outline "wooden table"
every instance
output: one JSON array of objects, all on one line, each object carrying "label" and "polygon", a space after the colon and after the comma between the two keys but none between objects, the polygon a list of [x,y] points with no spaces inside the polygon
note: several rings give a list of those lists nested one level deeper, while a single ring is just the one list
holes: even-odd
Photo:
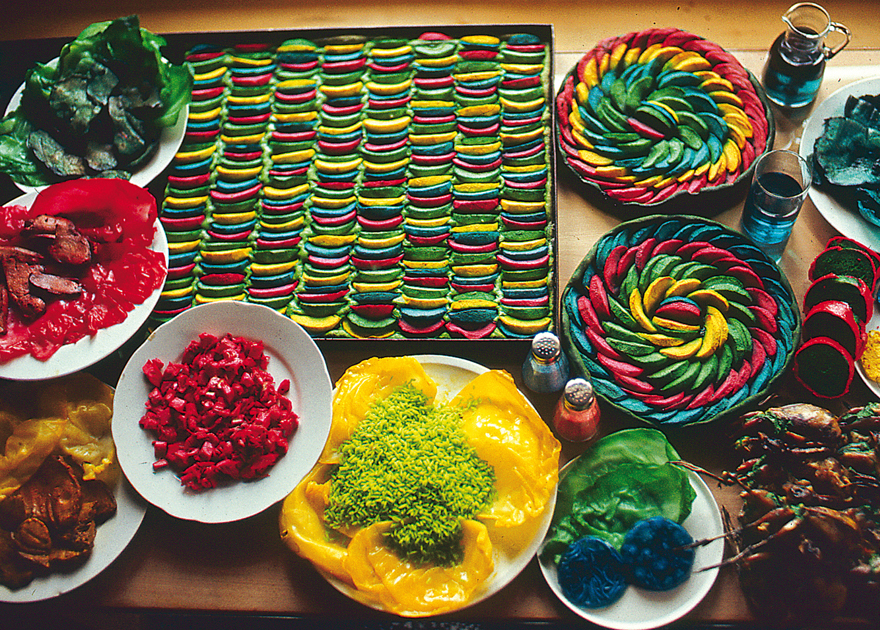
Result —
[{"label": "wooden table", "polygon": [[[354,0],[308,3],[285,0],[191,0],[188,4],[166,0],[101,0],[59,7],[53,0],[35,0],[20,4],[0,21],[0,40],[74,36],[89,23],[138,12],[142,25],[157,33],[223,30],[293,29],[319,27],[517,23],[553,23],[557,81],[599,39],[649,27],[674,26],[700,34],[732,51],[746,67],[759,75],[770,43],[783,28],[780,18],[789,0],[688,2],[617,3],[514,0],[467,3],[443,0],[433,2],[388,0],[373,4]],[[53,616],[75,622],[91,619],[100,626],[137,626],[142,611],[210,612],[285,615],[353,622],[388,618],[339,594],[304,561],[290,553],[278,537],[278,506],[239,523],[209,526],[177,520],[152,507],[132,544],[108,570],[75,592],[44,603],[23,606],[0,605],[0,618],[39,622]],[[880,15],[873,1],[843,0],[828,4],[834,20],[847,24],[854,31],[853,43],[829,64],[819,99],[859,77],[880,76]],[[597,238],[620,222],[618,217],[587,202],[565,168],[558,169],[558,266],[560,290]],[[549,591],[534,560],[510,585],[486,601],[448,617],[459,622],[503,620],[578,621]],[[428,351],[453,354],[519,375],[523,354],[517,349],[487,357],[477,344],[459,343],[438,347],[430,344],[365,342],[321,344],[334,381],[349,366],[367,357]],[[807,200],[781,264],[800,301],[808,284],[806,269],[835,231]],[[746,624],[753,621],[732,569],[723,569],[707,598],[686,619],[691,622]],[[714,446],[725,439],[723,428],[714,427],[669,434],[684,458],[717,471],[734,463]],[[797,147],[805,116],[792,119],[777,111],[777,147]],[[729,207],[718,208],[717,220],[736,228],[743,199],[732,199]],[[530,395],[543,417],[549,418],[556,395]],[[719,503],[736,511],[736,493],[727,487],[715,490]],[[603,428],[610,432],[627,424],[606,409]],[[867,399],[867,390],[857,382],[850,397],[838,407]],[[578,455],[579,447],[566,445],[564,459]]]}]

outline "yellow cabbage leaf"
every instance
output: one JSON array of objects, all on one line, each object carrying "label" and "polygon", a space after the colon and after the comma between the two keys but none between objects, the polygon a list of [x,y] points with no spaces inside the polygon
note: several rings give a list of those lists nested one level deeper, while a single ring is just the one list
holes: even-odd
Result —
[{"label": "yellow cabbage leaf", "polygon": [[486,514],[481,514],[479,518],[492,521],[495,527],[515,527],[540,516],[553,495],[558,479],[558,463],[561,446],[546,424],[516,387],[512,377],[505,372],[494,370],[479,375],[461,390],[451,404],[463,407],[463,430],[480,458],[492,465],[495,471],[497,498]]},{"label": "yellow cabbage leaf", "polygon": [[469,601],[475,591],[493,572],[492,544],[484,524],[472,520],[462,520],[464,554],[462,562],[451,567],[435,566],[417,566],[400,558],[384,544],[383,538],[392,523],[382,522],[361,530],[351,541],[346,559],[344,563],[359,591],[379,600],[388,611],[405,616],[415,616],[427,614],[441,614],[461,607]]}]

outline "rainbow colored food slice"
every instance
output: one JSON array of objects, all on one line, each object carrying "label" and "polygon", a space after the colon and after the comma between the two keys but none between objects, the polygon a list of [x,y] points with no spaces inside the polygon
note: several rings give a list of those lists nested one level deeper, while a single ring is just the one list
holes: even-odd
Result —
[{"label": "rainbow colored food slice", "polygon": [[774,131],[772,113],[764,101],[759,85],[738,61],[720,47],[694,34],[675,29],[651,29],[603,40],[580,60],[564,81],[556,99],[559,146],[565,163],[584,181],[597,188],[610,199],[623,204],[656,205],[677,194],[691,194],[732,183],[748,171],[753,161],[771,145]]},{"label": "rainbow colored food slice", "polygon": [[721,224],[697,217],[668,218],[656,216],[621,224],[599,240],[573,276],[562,296],[563,341],[575,366],[593,377],[597,392],[615,406],[644,421],[664,426],[706,422],[736,409],[768,391],[790,361],[800,330],[800,314],[785,276],[759,249]]}]

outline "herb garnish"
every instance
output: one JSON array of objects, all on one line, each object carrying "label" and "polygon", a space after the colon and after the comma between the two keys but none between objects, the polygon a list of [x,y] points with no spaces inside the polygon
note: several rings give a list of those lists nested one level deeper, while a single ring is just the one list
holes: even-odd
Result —
[{"label": "herb garnish", "polygon": [[421,564],[453,565],[461,559],[461,519],[473,518],[493,497],[495,477],[492,467],[478,456],[461,429],[461,409],[456,407],[434,406],[421,391],[408,384],[397,389],[385,399],[374,403],[351,437],[339,447],[340,465],[332,472],[329,504],[324,513],[325,522],[331,528],[338,529],[351,526],[366,527],[381,521],[392,521],[388,535],[388,546],[403,558]]}]

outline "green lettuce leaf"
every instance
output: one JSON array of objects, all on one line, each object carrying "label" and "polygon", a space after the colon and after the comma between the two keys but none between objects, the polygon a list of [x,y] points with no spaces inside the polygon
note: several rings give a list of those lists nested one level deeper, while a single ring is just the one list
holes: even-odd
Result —
[{"label": "green lettuce leaf", "polygon": [[559,483],[556,509],[550,532],[541,552],[542,557],[552,558],[555,563],[571,542],[588,535],[596,536],[619,548],[627,531],[639,520],[656,516],[663,516],[678,523],[683,522],[690,513],[696,494],[684,469],[670,462],[680,460],[678,454],[660,431],[653,429],[631,429],[614,433],[599,441],[566,469]]}]

